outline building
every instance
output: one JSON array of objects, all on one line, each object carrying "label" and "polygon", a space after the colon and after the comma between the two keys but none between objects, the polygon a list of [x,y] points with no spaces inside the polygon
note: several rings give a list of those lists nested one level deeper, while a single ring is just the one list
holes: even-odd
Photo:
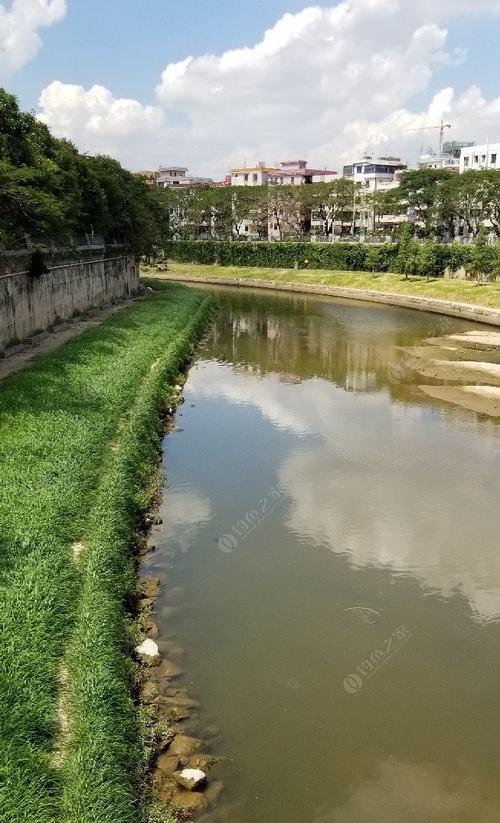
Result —
[{"label": "building", "polygon": [[399,175],[407,169],[407,164],[402,161],[400,157],[386,156],[375,158],[366,154],[362,159],[351,164],[344,166],[343,171],[343,176],[363,185],[368,192],[376,192],[383,189],[392,188],[399,185]]},{"label": "building", "polygon": [[213,182],[212,178],[190,176],[187,174],[188,169],[184,167],[173,167],[160,167],[158,171],[157,184],[159,188],[187,187],[205,185],[211,185]]},{"label": "building", "polygon": [[461,174],[467,171],[490,170],[500,170],[500,143],[486,144],[463,148],[460,155],[459,168]]},{"label": "building", "polygon": [[468,148],[474,145],[474,141],[458,141],[454,140],[445,142],[443,146],[443,154],[452,156],[456,159],[460,160],[461,152],[463,148]]},{"label": "building", "polygon": [[191,176],[187,175],[188,169],[185,167],[168,166],[163,166],[155,171],[144,171],[138,172],[139,176],[143,177],[148,184],[154,186],[161,188],[187,187],[196,186],[209,186],[213,184],[213,180],[210,178]]},{"label": "building", "polygon": [[418,169],[432,169],[447,170],[453,173],[459,173],[460,161],[456,157],[451,154],[445,154],[444,152],[441,154],[425,154],[421,155],[418,161]]},{"label": "building", "polygon": [[292,185],[298,185],[322,182],[330,182],[338,177],[335,170],[309,168],[305,160],[288,160],[282,162],[277,166],[267,166],[264,161],[258,162],[255,166],[249,167],[234,168],[230,170],[232,186]]}]

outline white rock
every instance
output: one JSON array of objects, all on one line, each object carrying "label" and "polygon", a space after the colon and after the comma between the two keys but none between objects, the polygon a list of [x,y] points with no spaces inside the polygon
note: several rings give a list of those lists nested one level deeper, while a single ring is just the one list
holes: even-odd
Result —
[{"label": "white rock", "polygon": [[178,783],[185,788],[191,790],[195,789],[205,782],[206,778],[206,774],[201,769],[193,768],[184,768],[181,772],[174,775]]},{"label": "white rock", "polygon": [[156,642],[149,638],[147,638],[138,646],[135,649],[136,654],[143,656],[156,658],[159,654],[159,648]]}]

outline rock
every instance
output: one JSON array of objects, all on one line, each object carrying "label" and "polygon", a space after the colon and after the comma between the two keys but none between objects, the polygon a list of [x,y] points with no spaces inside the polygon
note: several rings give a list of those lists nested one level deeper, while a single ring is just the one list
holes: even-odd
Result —
[{"label": "rock", "polygon": [[199,707],[199,703],[197,701],[193,700],[187,695],[168,695],[161,698],[161,704],[165,709],[166,711],[173,708],[185,710],[193,709]]},{"label": "rock", "polygon": [[158,626],[155,622],[151,620],[149,626],[146,630],[147,635],[152,638],[157,638],[159,635],[159,630]]},{"label": "rock", "polygon": [[167,751],[159,756],[156,765],[158,770],[165,773],[172,773],[176,771],[180,764],[179,757],[171,754]]},{"label": "rock", "polygon": [[163,638],[160,640],[158,640],[158,644],[160,651],[164,656],[169,657],[175,657],[180,658],[184,654],[184,650],[179,646],[169,640]]},{"label": "rock", "polygon": [[157,771],[153,774],[153,782],[156,787],[156,793],[159,799],[166,804],[170,804],[172,796],[179,791],[178,785],[171,775]]},{"label": "rock", "polygon": [[182,674],[182,668],[177,664],[171,661],[165,660],[162,665],[158,673],[160,677],[172,679],[177,677]]},{"label": "rock", "polygon": [[183,387],[181,385],[177,384],[175,385],[175,389],[177,392],[181,392]]},{"label": "rock", "polygon": [[149,598],[140,598],[137,603],[138,612],[139,611],[143,611],[149,608],[153,605],[154,601],[152,598],[148,597]]},{"label": "rock", "polygon": [[155,745],[155,750],[158,755],[166,751],[169,747],[175,735],[172,729],[168,728],[161,728],[157,731],[157,735]]},{"label": "rock", "polygon": [[161,662],[161,658],[159,652],[157,644],[152,639],[148,638],[135,648],[135,652],[141,662],[142,663],[149,666],[159,666]]},{"label": "rock", "polygon": [[149,598],[157,597],[159,595],[161,582],[158,578],[146,578],[141,581],[141,592],[144,597]]},{"label": "rock", "polygon": [[208,807],[208,802],[203,794],[199,792],[192,792],[179,789],[174,792],[170,800],[173,810],[181,813],[200,814],[206,811]]},{"label": "rock", "polygon": [[184,735],[176,735],[173,739],[169,747],[169,753],[177,755],[181,760],[184,758],[188,758],[198,752],[201,748],[202,744],[200,740]]},{"label": "rock", "polygon": [[144,703],[152,703],[156,701],[160,696],[160,694],[157,685],[153,682],[148,680],[143,684],[141,691],[141,698]]},{"label": "rock", "polygon": [[185,719],[189,718],[189,712],[186,708],[182,708],[177,706],[171,706],[169,707],[164,707],[164,711],[162,713],[170,720],[174,722],[179,722]]},{"label": "rock", "polygon": [[214,738],[219,737],[220,733],[220,731],[218,727],[214,724],[209,724],[211,725],[206,726],[203,735],[206,738]]},{"label": "rock", "polygon": [[163,523],[163,519],[159,516],[156,516],[153,521],[153,524],[156,525],[160,525]]},{"label": "rock", "polygon": [[159,633],[159,629],[157,625],[148,613],[144,613],[139,616],[138,622],[142,631],[146,633],[150,634],[151,637],[158,637]]},{"label": "rock", "polygon": [[185,768],[181,772],[177,772],[173,775],[179,785],[188,790],[191,791],[201,787],[206,782],[206,774],[201,769],[191,768]]},{"label": "rock", "polygon": [[175,678],[181,675],[183,671],[181,667],[178,663],[171,661],[166,660],[163,667],[163,671],[167,677],[171,678]]},{"label": "rock", "polygon": [[200,769],[205,772],[207,772],[222,759],[212,755],[206,754],[197,754],[189,758],[188,763],[188,767],[194,769]]},{"label": "rock", "polygon": [[207,789],[205,796],[210,805],[214,805],[217,803],[221,793],[223,790],[223,782],[219,780],[212,783]]}]

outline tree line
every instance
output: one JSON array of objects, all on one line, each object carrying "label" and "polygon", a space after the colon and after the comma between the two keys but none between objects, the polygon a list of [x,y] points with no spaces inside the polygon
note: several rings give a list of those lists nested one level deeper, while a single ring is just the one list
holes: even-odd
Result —
[{"label": "tree line", "polygon": [[105,156],[89,156],[80,153],[70,141],[55,138],[47,127],[32,114],[21,111],[15,97],[0,88],[0,247],[8,249],[41,245],[76,245],[88,235],[99,235],[108,243],[114,242],[127,244],[138,253],[149,253],[161,243],[166,224],[163,203],[158,191],[152,189],[139,177],[124,169],[117,161]]},{"label": "tree line", "polygon": [[345,237],[356,234],[384,236],[401,233],[401,222],[409,223],[411,234],[417,238],[445,242],[460,238],[475,241],[481,233],[489,233],[500,240],[500,173],[495,171],[471,171],[461,175],[453,174],[446,170],[423,169],[403,173],[399,186],[385,191],[370,192],[361,184],[347,178],[340,178],[332,182],[296,186],[285,185],[219,188],[200,187],[167,189],[162,192],[167,215],[169,239],[197,239],[204,236],[219,239],[242,239],[248,236],[247,226],[253,239],[267,239],[270,225],[276,240],[307,240],[313,234],[319,239],[330,241],[334,236]]}]

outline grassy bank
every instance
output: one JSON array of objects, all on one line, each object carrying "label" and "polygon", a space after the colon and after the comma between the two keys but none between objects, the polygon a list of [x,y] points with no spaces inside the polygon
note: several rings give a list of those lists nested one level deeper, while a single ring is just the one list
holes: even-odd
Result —
[{"label": "grassy bank", "polygon": [[[168,265],[168,274],[190,275],[194,276],[244,279],[259,279],[273,281],[332,286],[345,288],[360,289],[404,295],[413,295],[438,299],[455,301],[493,308],[500,308],[500,282],[481,284],[475,282],[441,278],[429,279],[411,276],[407,279],[401,274],[318,270],[302,270],[194,264],[171,261]],[[146,267],[143,272],[155,273],[153,269]]]},{"label": "grassy bank", "polygon": [[[210,304],[204,296],[179,286],[158,284],[159,293],[126,309],[37,363],[34,367],[5,380],[0,387],[0,526],[0,616],[3,644],[0,666],[1,709],[0,772],[0,821],[5,822],[131,823],[139,820],[135,780],[140,764],[137,715],[129,689],[132,671],[129,655],[127,603],[135,584],[131,550],[138,514],[146,503],[144,486],[155,466],[160,435],[159,412],[181,365],[190,355],[193,341],[205,322]],[[75,543],[85,547],[76,562]]]}]

